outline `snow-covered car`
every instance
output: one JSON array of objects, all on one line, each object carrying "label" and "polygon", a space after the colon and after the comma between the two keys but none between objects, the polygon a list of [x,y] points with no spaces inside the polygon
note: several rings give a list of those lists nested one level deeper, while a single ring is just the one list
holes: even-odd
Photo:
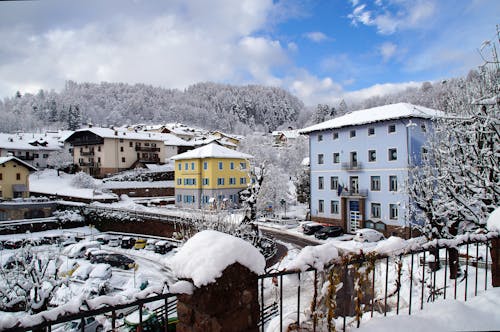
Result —
[{"label": "snow-covered car", "polygon": [[94,268],[94,265],[86,263],[83,263],[78,266],[78,268],[72,273],[72,277],[81,280],[87,280],[90,274]]},{"label": "snow-covered car", "polygon": [[100,234],[95,237],[95,240],[101,243],[102,244],[107,244],[112,237],[108,234]]},{"label": "snow-covered car", "polygon": [[71,238],[68,238],[61,243],[62,246],[65,247],[69,246],[70,245],[76,244],[78,241],[73,237],[69,237]]},{"label": "snow-covered car", "polygon": [[158,240],[154,239],[149,239],[146,241],[146,245],[144,249],[146,250],[153,251],[155,250],[155,245],[157,241],[158,243]]},{"label": "snow-covered car", "polygon": [[132,259],[124,255],[116,253],[109,253],[105,255],[100,255],[91,258],[91,262],[94,263],[105,263],[110,265],[114,267],[116,267],[127,270],[135,268],[135,261]]},{"label": "snow-covered car", "polygon": [[72,258],[76,258],[83,257],[86,251],[90,248],[99,248],[100,250],[100,246],[101,244],[97,241],[89,241],[87,242],[80,242],[67,247],[63,252],[64,255],[65,253],[68,257]]},{"label": "snow-covered car", "polygon": [[377,241],[385,239],[384,235],[381,233],[373,229],[365,228],[364,229],[360,229],[355,232],[355,235],[353,240],[359,242],[377,242]]},{"label": "snow-covered car", "polygon": [[319,230],[324,227],[324,225],[316,223],[307,223],[302,226],[303,230],[303,233],[306,235],[312,235]]},{"label": "snow-covered car", "polygon": [[129,249],[133,248],[136,241],[135,238],[130,237],[126,236],[128,237],[123,237],[121,240],[120,247],[124,249]]},{"label": "snow-covered car", "polygon": [[315,237],[319,239],[326,239],[329,237],[337,237],[343,234],[343,229],[339,226],[335,226],[331,225],[333,226],[325,226],[319,230],[315,233]]},{"label": "snow-covered car", "polygon": [[110,265],[108,264],[100,263],[95,265],[93,270],[91,271],[89,275],[89,279],[92,281],[108,280],[112,275],[112,270]]},{"label": "snow-covered car", "polygon": [[8,240],[3,244],[4,249],[17,249],[22,247],[24,242],[22,239],[11,239],[13,240]]},{"label": "snow-covered car", "polygon": [[146,239],[140,238],[138,239],[137,239],[134,245],[134,249],[144,249],[146,245],[147,241]]},{"label": "snow-covered car", "polygon": [[107,244],[108,246],[113,247],[119,247],[121,243],[121,238],[110,238]]},{"label": "snow-covered car", "polygon": [[[88,332],[99,332],[103,331],[103,326],[94,318],[96,317],[85,317],[84,320],[85,324],[83,328],[83,331]],[[79,332],[82,331],[81,322],[81,320],[76,320],[67,323],[60,327],[53,330],[58,332],[61,331]]]},{"label": "snow-covered car", "polygon": [[164,240],[161,240],[155,243],[155,252],[160,254],[164,254],[169,252],[176,247],[175,245],[169,242]]}]

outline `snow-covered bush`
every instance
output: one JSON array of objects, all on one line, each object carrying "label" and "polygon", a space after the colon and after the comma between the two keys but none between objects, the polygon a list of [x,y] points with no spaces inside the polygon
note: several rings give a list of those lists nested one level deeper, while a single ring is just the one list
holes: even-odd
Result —
[{"label": "snow-covered bush", "polygon": [[58,221],[62,223],[75,222],[84,222],[84,218],[80,213],[80,212],[72,210],[66,210],[62,211],[54,211],[53,215],[57,218]]},{"label": "snow-covered bush", "polygon": [[73,178],[71,181],[71,185],[72,185],[78,188],[83,188],[94,189],[97,187],[94,178],[87,174],[83,172],[78,172]]}]

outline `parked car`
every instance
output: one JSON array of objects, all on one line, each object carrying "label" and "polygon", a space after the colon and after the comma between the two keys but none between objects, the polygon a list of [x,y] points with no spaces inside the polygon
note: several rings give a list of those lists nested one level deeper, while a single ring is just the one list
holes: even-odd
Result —
[{"label": "parked car", "polygon": [[84,256],[85,252],[90,248],[96,248],[100,249],[100,243],[96,241],[90,241],[86,242],[80,242],[67,247],[63,252],[63,253],[68,255],[68,257],[73,258],[85,257]]},{"label": "parked car", "polygon": [[4,244],[4,249],[18,249],[22,247],[24,242],[22,239],[14,239],[10,240],[7,240]]},{"label": "parked car", "polygon": [[80,263],[77,269],[73,272],[71,276],[74,278],[81,280],[87,280],[94,267],[92,264],[87,263],[81,264]]},{"label": "parked car", "polygon": [[107,244],[108,246],[113,247],[119,247],[121,244],[121,238],[116,237],[114,238],[110,238]]},{"label": "parked car", "polygon": [[95,281],[103,280],[107,280],[112,277],[112,272],[111,267],[109,264],[105,264],[101,263],[102,264],[97,264],[95,265],[93,270],[91,271],[89,275],[89,279],[91,279]]},{"label": "parked car", "polygon": [[365,228],[364,229],[360,229],[355,232],[355,234],[354,241],[361,242],[374,242],[385,239],[384,235],[381,233],[373,229]]},{"label": "parked car", "polygon": [[114,267],[118,267],[124,269],[131,269],[135,267],[135,261],[132,259],[124,255],[115,253],[111,253],[104,255],[100,255],[91,257],[91,262],[94,263],[105,263],[110,265]]},{"label": "parked car", "polygon": [[70,238],[65,239],[67,240],[62,241],[61,245],[64,247],[78,243],[78,242],[74,237],[70,237]]},{"label": "parked car", "polygon": [[89,260],[96,257],[111,254],[111,252],[109,251],[96,248],[88,248],[85,254],[85,258]]},{"label": "parked car", "polygon": [[303,233],[307,235],[311,235],[318,231],[319,230],[324,227],[323,225],[316,223],[307,223],[309,224],[305,224],[301,227],[303,227]]},{"label": "parked car", "polygon": [[[102,332],[103,330],[103,326],[94,318],[96,317],[88,317],[84,318],[84,324],[83,331],[88,332]],[[63,326],[54,330],[55,331],[63,331],[78,332],[82,331],[81,322],[81,320],[76,320],[67,323]]]},{"label": "parked car", "polygon": [[95,240],[101,243],[102,244],[108,244],[109,241],[111,237],[109,234],[100,234],[95,237]]},{"label": "parked car", "polygon": [[41,238],[41,244],[55,244],[61,242],[61,238],[60,235],[56,234],[48,234]]},{"label": "parked car", "polygon": [[161,254],[165,254],[169,252],[176,247],[175,245],[170,242],[163,240],[159,240],[161,241],[156,242],[154,251],[157,253]]},{"label": "parked car", "polygon": [[[137,306],[132,306],[121,309],[115,310],[115,313],[116,317],[120,319],[132,313],[133,312],[138,310],[138,306],[136,305]],[[104,315],[108,317],[112,317],[112,311],[108,311],[110,312],[106,312]]]},{"label": "parked car", "polygon": [[[151,331],[161,331],[161,325],[155,313],[149,310],[145,309],[142,312],[142,331],[146,332]],[[139,317],[139,311],[135,311],[125,317],[124,322],[124,331],[134,332],[138,330],[140,322]],[[169,318],[167,331],[176,331],[176,325],[178,321],[177,316]]]},{"label": "parked car", "polygon": [[134,247],[136,241],[135,238],[129,237],[123,237],[121,240],[121,242],[120,247],[126,249],[130,249]]},{"label": "parked car", "polygon": [[147,243],[146,239],[140,238],[138,239],[137,239],[134,245],[134,249],[144,249]]},{"label": "parked car", "polygon": [[154,239],[148,239],[146,242],[146,246],[144,248],[145,250],[154,251],[155,249],[155,245],[157,241],[158,243],[158,240]]},{"label": "parked car", "polygon": [[329,237],[337,237],[343,234],[343,229],[339,226],[325,226],[319,230],[315,233],[315,237],[319,239],[326,239]]}]

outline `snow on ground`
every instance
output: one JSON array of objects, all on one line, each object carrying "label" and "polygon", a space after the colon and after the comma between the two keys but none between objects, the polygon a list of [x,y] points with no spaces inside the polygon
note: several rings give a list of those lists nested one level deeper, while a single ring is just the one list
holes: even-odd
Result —
[{"label": "snow on ground", "polygon": [[367,319],[361,323],[360,329],[351,328],[352,330],[359,331],[381,332],[392,331],[413,331],[417,332],[424,331],[428,332],[435,331],[491,331],[500,329],[500,316],[499,312],[500,304],[500,288],[494,288],[480,294],[476,297],[470,299],[466,302],[448,299],[446,300],[439,300],[434,303],[430,304],[421,311],[416,311],[413,315],[402,314],[398,316],[393,316],[389,318],[379,317]]},{"label": "snow on ground", "polygon": [[[104,193],[99,190],[88,188],[79,188],[71,184],[75,174],[67,174],[61,171],[59,176],[57,176],[57,171],[52,169],[45,169],[45,170],[34,173],[30,175],[30,191],[50,195],[57,195],[72,196],[82,198],[93,199],[116,198],[116,195],[111,193]],[[95,183],[98,189],[102,184],[102,180],[95,180]]]}]

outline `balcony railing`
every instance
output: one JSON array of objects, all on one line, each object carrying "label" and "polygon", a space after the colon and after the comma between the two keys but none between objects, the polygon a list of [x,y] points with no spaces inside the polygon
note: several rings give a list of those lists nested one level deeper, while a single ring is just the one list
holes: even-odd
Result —
[{"label": "balcony railing", "polygon": [[96,166],[96,163],[94,162],[79,162],[79,166],[88,167],[92,167]]},{"label": "balcony railing", "polygon": [[84,151],[80,152],[80,155],[83,156],[94,156],[94,151]]},{"label": "balcony railing", "polygon": [[20,155],[22,156],[15,156],[18,158],[22,160],[23,160],[27,161],[26,160],[30,161],[34,160],[34,156],[30,155],[32,156],[24,156]]},{"label": "balcony railing", "polygon": [[135,149],[135,151],[152,152],[159,152],[160,150],[160,148],[156,147],[140,146],[136,146]]},{"label": "balcony railing", "polygon": [[362,169],[362,163],[357,161],[351,161],[349,162],[343,162],[341,165],[342,170],[353,171],[357,171]]},{"label": "balcony railing", "polygon": [[341,196],[352,196],[363,197],[367,197],[368,193],[368,190],[366,189],[347,189],[349,190],[344,190],[341,192]]},{"label": "balcony railing", "polygon": [[139,157],[139,162],[146,163],[158,163],[160,162],[160,158],[156,157],[157,158],[153,157],[141,157],[140,159]]}]

